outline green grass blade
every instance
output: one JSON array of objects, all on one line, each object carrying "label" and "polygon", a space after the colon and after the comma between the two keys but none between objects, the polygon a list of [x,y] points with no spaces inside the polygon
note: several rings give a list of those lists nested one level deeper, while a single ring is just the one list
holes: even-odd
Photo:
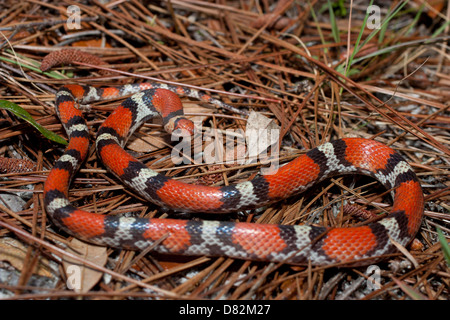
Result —
[{"label": "green grass blade", "polygon": [[450,20],[444,23],[433,33],[432,38],[433,38],[438,36],[445,31],[445,29],[449,24],[450,26]]},{"label": "green grass blade", "polygon": [[336,19],[334,14],[333,7],[330,1],[331,0],[328,0],[327,5],[328,3],[328,8],[330,17],[330,21],[332,28],[332,34],[335,42],[338,43],[340,42],[339,28],[338,27]]},{"label": "green grass blade", "polygon": [[60,136],[47,129],[43,127],[34,120],[28,112],[16,104],[9,101],[4,100],[0,100],[0,108],[10,111],[18,117],[26,121],[38,130],[42,135],[48,139],[61,144],[66,145],[68,144],[66,140]]},{"label": "green grass blade", "polygon": [[389,12],[387,17],[382,21],[379,29],[375,29],[372,31],[361,45],[359,49],[360,49],[374,37],[379,32],[383,30],[383,28],[387,28],[388,24],[401,10],[409,1],[409,0],[406,1],[400,4],[395,7],[393,12]]},{"label": "green grass blade", "polygon": [[444,255],[444,256],[449,267],[450,267],[450,246],[445,237],[442,231],[439,227],[435,228],[437,229],[438,237],[441,244]]},{"label": "green grass blade", "polygon": [[25,57],[9,50],[6,50],[7,52],[12,53],[18,57],[19,57],[30,62],[30,64],[23,63],[19,62],[14,59],[11,59],[6,57],[2,55],[0,55],[0,61],[4,61],[21,67],[24,68],[34,71],[34,72],[43,73],[53,78],[58,79],[66,79],[68,78],[54,71],[50,71],[42,72],[39,67],[40,64],[33,60]]},{"label": "green grass blade", "polygon": [[[353,63],[353,61],[355,56],[362,47],[359,47],[367,22],[369,16],[369,12],[366,12],[366,14],[358,35],[356,42],[354,46],[354,50],[352,50],[352,53],[348,60],[348,62],[345,67],[345,76],[349,76],[351,72],[351,68],[350,67]],[[371,0],[369,4],[369,6],[371,6],[373,2],[373,0]],[[348,51],[351,48],[347,48]]]},{"label": "green grass blade", "polygon": [[[355,48],[352,56],[349,60],[349,66],[351,66],[357,62],[355,61],[360,61],[360,59],[358,60],[353,60],[354,56],[375,36],[380,32],[383,32],[387,26],[390,20],[392,20],[409,1],[409,0],[406,1],[398,5],[397,6],[394,11],[389,13],[388,15],[382,22],[379,29],[374,29],[361,44],[359,44],[361,39],[358,39],[358,45],[355,45]],[[367,12],[365,18],[363,25],[365,27],[368,15],[367,16]],[[381,39],[385,36],[380,36],[379,40],[380,39]],[[369,2],[372,3],[373,1]],[[361,35],[361,30],[360,33]]]},{"label": "green grass blade", "polygon": [[406,35],[411,34],[412,34],[414,29],[419,21],[420,17],[422,14],[425,7],[425,5],[423,2],[417,11],[415,16],[412,22],[409,26],[405,33]]},{"label": "green grass blade", "polygon": [[[324,36],[320,27],[318,19],[316,14],[314,10],[314,8],[311,4],[309,0],[308,0],[308,4],[310,9],[310,13],[316,25],[319,36],[321,40],[322,44],[326,44],[326,42]],[[325,47],[324,52],[326,53],[328,52],[328,48]]]}]

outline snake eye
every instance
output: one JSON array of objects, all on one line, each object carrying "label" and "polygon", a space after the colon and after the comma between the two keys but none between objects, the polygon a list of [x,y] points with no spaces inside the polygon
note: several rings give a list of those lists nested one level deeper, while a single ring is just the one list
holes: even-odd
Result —
[{"label": "snake eye", "polygon": [[174,127],[172,133],[174,135],[180,137],[192,136],[193,135],[195,131],[195,127],[192,121],[189,120],[185,118],[179,118],[174,121]]}]

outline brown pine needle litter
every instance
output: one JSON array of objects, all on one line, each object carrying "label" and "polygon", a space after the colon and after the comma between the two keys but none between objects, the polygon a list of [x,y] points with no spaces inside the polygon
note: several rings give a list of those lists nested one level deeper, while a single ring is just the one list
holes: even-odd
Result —
[{"label": "brown pine needle litter", "polygon": [[[258,112],[281,130],[277,150],[282,164],[324,142],[350,136],[376,139],[399,151],[412,166],[423,186],[426,203],[422,226],[413,244],[373,266],[353,268],[293,266],[219,258],[166,256],[154,254],[150,248],[144,252],[95,248],[79,243],[74,254],[72,237],[60,232],[49,220],[43,208],[43,184],[50,169],[65,147],[47,139],[31,126],[9,111],[0,108],[0,299],[84,299],[307,300],[394,300],[415,299],[448,300],[450,296],[450,268],[442,243],[450,240],[450,90],[449,28],[450,10],[446,1],[434,1],[432,5],[421,1],[376,1],[381,16],[371,10],[366,21],[367,5],[350,1],[233,1],[168,0],[164,1],[15,1],[0,1],[0,99],[12,102],[29,112],[39,125],[66,138],[54,108],[54,93],[62,84],[71,83],[101,86],[121,85],[153,78],[168,83],[199,87],[236,109],[225,110],[183,97],[188,116],[201,122],[204,138],[200,145],[203,151],[219,144],[236,160],[245,148],[235,141],[230,152],[226,139],[216,139],[228,130],[237,138],[245,135],[247,114]],[[367,177],[338,177],[315,186],[306,193],[261,209],[224,216],[183,215],[165,211],[137,197],[104,169],[92,145],[90,155],[72,182],[69,200],[84,210],[117,215],[191,219],[213,219],[281,224],[315,224],[325,226],[350,226],[363,223],[389,211],[391,194]],[[150,167],[172,177],[196,184],[221,185],[252,179],[267,162],[207,162],[194,152],[182,158],[191,162],[174,163],[170,156],[175,145],[165,138],[159,122],[144,124],[131,138],[129,151]],[[61,49],[87,52],[87,58],[71,64],[65,62],[42,73],[39,67],[45,55]],[[120,102],[105,101],[83,106],[91,130],[91,145],[98,126]],[[44,260],[48,275],[37,272]],[[442,230],[445,241],[439,242],[438,229]],[[77,271],[82,275],[82,281],[77,281]]]}]

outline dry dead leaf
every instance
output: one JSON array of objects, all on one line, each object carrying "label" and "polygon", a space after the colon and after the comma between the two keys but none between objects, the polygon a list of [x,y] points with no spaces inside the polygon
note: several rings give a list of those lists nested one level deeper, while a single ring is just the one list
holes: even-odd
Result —
[{"label": "dry dead leaf", "polygon": [[[9,237],[0,238],[0,260],[9,262],[14,268],[20,271],[24,269],[24,262],[27,252],[27,248],[24,244],[17,240]],[[38,262],[34,271],[35,274],[42,276],[49,277],[53,277],[54,275],[47,259],[41,257]]]},{"label": "dry dead leaf", "polygon": [[[87,292],[94,286],[95,286],[102,276],[103,273],[72,259],[64,256],[63,261],[64,270],[67,277],[67,286],[77,292]],[[70,241],[67,251],[100,266],[105,266],[107,259],[107,248],[86,243],[75,238]]]},{"label": "dry dead leaf", "polygon": [[138,138],[132,137],[127,145],[127,148],[133,151],[143,153],[148,153],[164,147],[171,144],[170,136],[163,131],[160,136],[151,132],[155,130],[154,128],[149,128],[145,129],[141,129],[140,133],[145,133],[150,134]]},{"label": "dry dead leaf", "polygon": [[199,115],[189,116],[188,118],[195,123],[202,123],[207,117],[207,115],[214,113],[214,109],[205,107],[203,107],[195,103],[189,102],[184,102],[183,105],[184,112],[187,114],[206,114],[204,115]]},{"label": "dry dead leaf", "polygon": [[272,145],[278,142],[279,137],[280,127],[272,120],[257,112],[251,112],[248,118],[246,129],[246,141],[249,159],[249,163],[256,161],[260,155],[265,154],[268,148]]}]

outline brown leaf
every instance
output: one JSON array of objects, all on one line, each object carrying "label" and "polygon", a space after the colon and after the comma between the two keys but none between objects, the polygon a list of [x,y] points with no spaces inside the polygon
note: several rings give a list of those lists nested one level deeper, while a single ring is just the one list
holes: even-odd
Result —
[{"label": "brown leaf", "polygon": [[[67,277],[67,286],[77,292],[88,292],[91,288],[95,286],[102,276],[102,273],[94,269],[68,257],[64,257],[63,262],[64,270]],[[86,243],[75,238],[70,241],[69,247],[67,251],[100,266],[105,266],[107,259],[107,248]]]},{"label": "brown leaf", "polygon": [[[20,270],[24,270],[24,263],[26,256],[28,248],[21,242],[15,239],[7,237],[2,237],[4,238],[0,238],[0,260],[9,262],[15,269]],[[41,276],[49,277],[53,277],[54,274],[49,266],[49,261],[46,259],[41,257],[35,268],[34,273]]]},{"label": "brown leaf", "polygon": [[151,132],[155,130],[154,128],[150,128],[146,129],[141,129],[140,133],[144,133],[149,134],[144,136],[138,137],[132,137],[127,145],[127,148],[133,151],[143,153],[148,153],[165,147],[171,144],[170,136],[164,132],[160,135],[156,135]]},{"label": "brown leaf", "polygon": [[246,140],[249,158],[249,163],[257,159],[259,155],[264,154],[268,148],[278,142],[279,134],[279,127],[272,119],[268,118],[260,113],[255,112],[251,112],[248,119],[246,129]]}]

